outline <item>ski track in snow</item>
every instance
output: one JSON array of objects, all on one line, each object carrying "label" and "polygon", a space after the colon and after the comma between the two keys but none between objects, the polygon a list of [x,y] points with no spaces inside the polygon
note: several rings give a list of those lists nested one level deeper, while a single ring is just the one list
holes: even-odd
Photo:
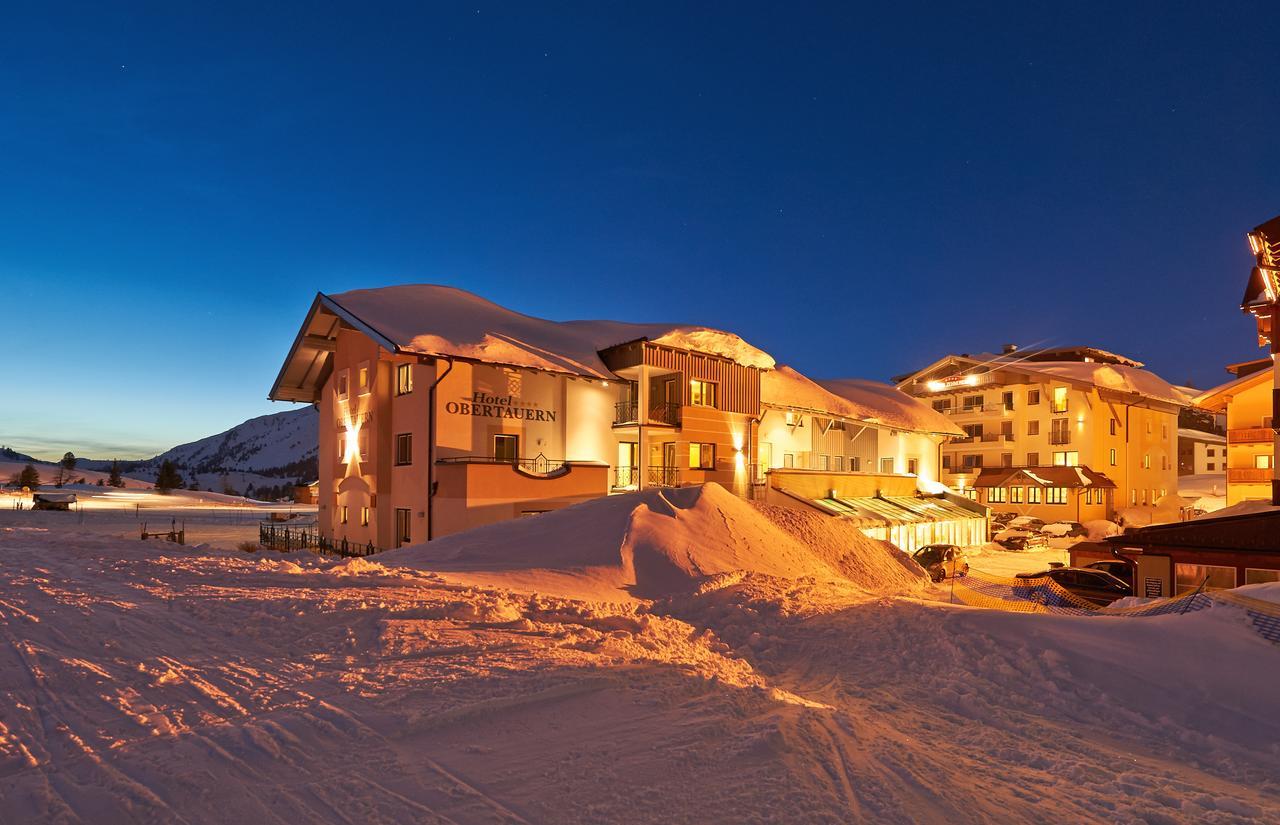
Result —
[{"label": "ski track in snow", "polygon": [[[1249,691],[1215,700],[1203,671],[1246,656],[1239,678],[1275,679],[1280,653],[1226,616],[1115,620],[999,614],[868,594],[830,582],[722,574],[699,591],[648,604],[613,606],[450,583],[435,573],[297,554],[254,556],[71,533],[0,528],[0,822],[507,823],[714,822],[1236,822],[1280,820],[1280,719],[1258,716]],[[1187,649],[1209,658],[1186,684],[1124,667],[1122,656],[1163,643],[1177,656],[1169,632],[1190,632]],[[1119,647],[1104,655],[1096,646],[1111,634]]]}]

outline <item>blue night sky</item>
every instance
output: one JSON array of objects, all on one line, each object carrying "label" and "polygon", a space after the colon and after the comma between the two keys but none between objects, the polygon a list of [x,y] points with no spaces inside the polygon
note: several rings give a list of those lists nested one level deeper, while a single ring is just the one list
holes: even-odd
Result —
[{"label": "blue night sky", "polygon": [[987,351],[1005,342],[1097,345],[1136,357],[1171,381],[1209,386],[1226,378],[1221,365],[1260,354],[1238,304],[1250,262],[1244,231],[1280,212],[1278,17],[1270,4],[1048,5],[1022,3],[947,11],[901,4],[760,7],[593,3],[578,6],[233,4],[47,4],[7,7],[0,42],[0,301],[6,374],[0,442],[42,456],[141,457],[278,409],[264,398],[314,293],[408,282],[451,283],[527,313],[549,317],[687,321],[730,329],[811,375],[886,378],[953,352]]}]

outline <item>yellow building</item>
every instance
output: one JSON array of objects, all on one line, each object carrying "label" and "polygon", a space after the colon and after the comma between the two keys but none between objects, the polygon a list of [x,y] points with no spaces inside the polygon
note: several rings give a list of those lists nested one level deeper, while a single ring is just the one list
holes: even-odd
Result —
[{"label": "yellow building", "polygon": [[1272,495],[1274,448],[1272,374],[1272,360],[1268,357],[1227,368],[1238,376],[1234,380],[1206,392],[1194,399],[1197,406],[1212,412],[1225,412],[1227,418],[1226,477],[1228,506],[1248,500],[1270,500]]},{"label": "yellow building", "polygon": [[[955,422],[966,433],[942,446],[941,481],[999,510],[1009,510],[1049,520],[1111,519],[1128,507],[1153,507],[1163,497],[1177,491],[1177,413],[1190,402],[1185,395],[1135,361],[1098,349],[1082,347],[1020,351],[1010,345],[1000,354],[950,355],[899,379],[898,388],[928,403]],[[1082,473],[1035,473],[1036,468],[1082,468]]]}]

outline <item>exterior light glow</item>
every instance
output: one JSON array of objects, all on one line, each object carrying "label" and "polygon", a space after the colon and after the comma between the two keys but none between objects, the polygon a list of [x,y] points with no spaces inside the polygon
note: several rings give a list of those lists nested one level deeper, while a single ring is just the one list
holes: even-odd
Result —
[{"label": "exterior light glow", "polygon": [[926,383],[926,387],[929,391],[934,392],[942,390],[944,386],[941,381],[931,380]]},{"label": "exterior light glow", "polygon": [[1258,255],[1261,250],[1261,244],[1259,239],[1255,233],[1247,233],[1247,238],[1252,252],[1255,256]]}]

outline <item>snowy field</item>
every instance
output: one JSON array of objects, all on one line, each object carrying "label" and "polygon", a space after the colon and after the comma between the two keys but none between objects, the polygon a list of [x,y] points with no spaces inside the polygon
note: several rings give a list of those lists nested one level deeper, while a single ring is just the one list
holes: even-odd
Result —
[{"label": "snowy field", "polygon": [[[949,606],[909,563],[877,541],[840,539],[831,519],[764,510],[709,486],[704,490],[617,497],[364,560],[326,561],[305,553],[252,555],[85,533],[68,524],[0,524],[0,822],[840,823],[1061,822],[1227,823],[1280,821],[1280,653],[1225,607],[1153,620],[1016,614]],[[1280,600],[1280,592],[1254,589],[1254,597]]]},{"label": "snowy field", "polygon": [[273,516],[300,521],[315,521],[315,505],[270,504],[212,492],[175,491],[165,496],[151,490],[102,488],[69,485],[63,490],[77,494],[78,500],[70,511],[31,511],[32,496],[0,492],[0,527],[50,529],[69,536],[82,535],[138,539],[144,525],[148,532],[168,531],[171,526],[185,530],[187,545],[205,545],[231,549],[242,542],[258,540],[258,523]]}]

